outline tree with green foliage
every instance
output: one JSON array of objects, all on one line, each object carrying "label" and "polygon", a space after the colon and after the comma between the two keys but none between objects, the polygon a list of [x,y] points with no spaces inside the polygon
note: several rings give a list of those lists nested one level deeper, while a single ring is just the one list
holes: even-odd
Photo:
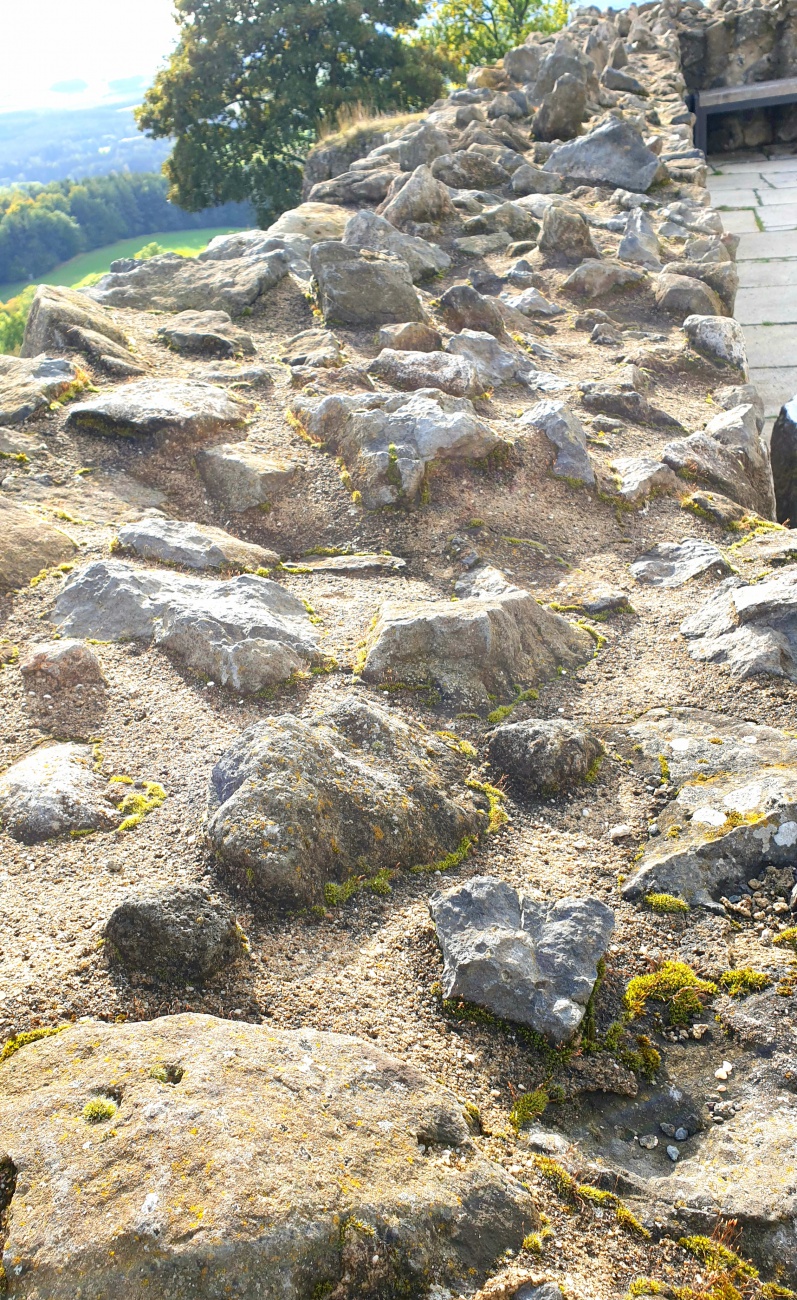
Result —
[{"label": "tree with green foliage", "polygon": [[175,146],[165,166],[172,200],[190,211],[225,201],[251,199],[262,225],[299,200],[302,163],[321,125],[335,122],[340,107],[361,101],[374,111],[424,108],[440,94],[446,69],[442,57],[425,46],[402,38],[423,12],[418,0],[318,0],[175,0],[180,42],[166,67],[157,77],[137,115],[140,128],[153,137],[175,137]]},{"label": "tree with green foliage", "polygon": [[420,29],[421,39],[440,55],[454,64],[463,80],[470,67],[495,63],[509,50],[521,45],[532,31],[551,32],[559,29],[567,22],[568,0],[438,0],[432,7]]}]

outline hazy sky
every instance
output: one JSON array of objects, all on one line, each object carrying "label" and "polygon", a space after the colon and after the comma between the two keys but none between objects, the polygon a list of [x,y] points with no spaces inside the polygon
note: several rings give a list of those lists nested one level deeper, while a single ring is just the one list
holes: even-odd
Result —
[{"label": "hazy sky", "polygon": [[172,17],[172,0],[0,0],[0,112],[43,107],[84,107],[136,92],[150,82],[154,73],[173,45],[176,29]]}]

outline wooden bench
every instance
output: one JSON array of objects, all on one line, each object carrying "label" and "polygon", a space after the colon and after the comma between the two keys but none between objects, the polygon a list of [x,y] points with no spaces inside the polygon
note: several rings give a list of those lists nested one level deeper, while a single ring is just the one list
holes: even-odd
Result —
[{"label": "wooden bench", "polygon": [[707,154],[707,136],[708,116],[720,113],[747,110],[797,102],[797,77],[787,79],[768,81],[752,84],[694,92],[692,110],[696,116],[694,131],[694,145]]}]

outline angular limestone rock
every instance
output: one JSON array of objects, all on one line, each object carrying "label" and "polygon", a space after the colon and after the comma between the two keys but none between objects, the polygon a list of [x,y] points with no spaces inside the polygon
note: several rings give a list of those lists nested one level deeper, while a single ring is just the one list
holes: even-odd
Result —
[{"label": "angular limestone rock", "polygon": [[576,295],[592,300],[639,285],[646,280],[645,272],[609,259],[586,258],[566,279],[562,288]]},{"label": "angular limestone rock", "polygon": [[554,476],[571,479],[590,485],[595,483],[595,475],[587,449],[586,435],[576,415],[562,402],[550,400],[539,402],[525,412],[518,422],[518,426],[533,428],[542,432],[555,449],[557,454],[553,467]]},{"label": "angular limestone rock", "polygon": [[571,790],[573,786],[585,781],[604,751],[601,741],[591,731],[563,719],[549,720],[530,720],[500,725],[490,732],[488,750],[492,765],[509,774],[522,790],[544,795]]},{"label": "angular limestone rock", "polygon": [[191,569],[224,569],[250,571],[278,562],[279,558],[275,552],[242,540],[217,527],[151,515],[136,522],[124,525],[117,535],[118,550],[136,555],[145,560],[155,560],[184,566]]},{"label": "angular limestone rock", "polygon": [[63,587],[56,602],[54,620],[64,633],[104,640],[152,640],[190,668],[236,690],[252,693],[272,686],[309,667],[318,654],[318,634],[303,604],[273,581],[248,574],[218,582],[175,573],[135,568],[121,561],[95,561],[74,574]]},{"label": "angular limestone rock", "polygon": [[377,212],[397,228],[406,230],[414,225],[438,225],[457,216],[447,187],[435,178],[427,164],[416,168],[394,193],[393,186]]},{"label": "angular limestone rock", "polygon": [[182,354],[221,357],[233,357],[237,355],[254,355],[256,350],[253,338],[234,325],[228,313],[223,311],[184,311],[158,329],[157,334],[169,347]]},{"label": "angular limestone rock", "polygon": [[463,782],[469,766],[465,756],[382,707],[350,695],[307,720],[288,715],[270,719],[245,731],[213,768],[209,791],[207,835],[216,854],[246,890],[272,905],[302,906],[324,902],[325,886],[400,865],[410,867],[441,859],[486,825],[486,814]]},{"label": "angular limestone rock", "polygon": [[727,366],[740,372],[746,382],[748,375],[748,361],[742,328],[736,320],[718,315],[695,314],[687,317],[683,323],[683,329],[693,349],[716,364]]},{"label": "angular limestone rock", "polygon": [[297,398],[292,405],[295,416],[313,439],[326,443],[343,458],[367,509],[418,499],[428,464],[441,459],[482,459],[503,442],[484,421],[478,418],[469,399],[451,397],[435,389],[423,389],[409,396],[376,394],[330,395],[319,402]]},{"label": "angular limestone rock", "polygon": [[685,620],[680,629],[688,641],[689,654],[695,659],[726,664],[735,676],[769,675],[797,680],[797,565],[788,565],[764,581],[749,585],[738,578],[727,578],[709,599]]},{"label": "angular limestone rock", "polygon": [[[16,1194],[5,1227],[5,1250],[17,1263],[13,1286],[24,1294],[30,1279],[48,1300],[74,1300],[76,1276],[85,1294],[130,1300],[131,1282],[151,1300],[191,1294],[202,1300],[229,1292],[244,1300],[279,1294],[310,1300],[322,1284],[343,1300],[398,1293],[412,1296],[431,1285],[474,1286],[509,1248],[515,1251],[540,1220],[529,1193],[498,1165],[482,1157],[471,1141],[461,1101],[410,1066],[353,1037],[189,1014],[125,1024],[82,1023],[18,1051],[3,1067],[0,1088],[0,1158],[25,1174],[25,1206]],[[111,1121],[91,1125],[82,1115],[87,1102],[99,1099],[108,1101]],[[82,1194],[63,1197],[58,1189],[79,1186]],[[342,1168],[348,1189],[341,1200]]]},{"label": "angular limestone rock", "polygon": [[638,132],[628,122],[612,118],[587,134],[556,147],[544,165],[544,169],[577,180],[599,184],[604,184],[636,192],[647,192],[660,167],[660,159],[647,148]]},{"label": "angular limestone rock", "polygon": [[429,352],[397,351],[386,347],[368,364],[367,373],[396,388],[406,391],[435,388],[456,397],[476,397],[483,393],[484,386],[476,370],[467,358],[445,352]]},{"label": "angular limestone rock", "polygon": [[88,383],[88,377],[72,361],[43,355],[28,358],[0,355],[0,425],[18,423],[67,396],[82,391]]},{"label": "angular limestone rock", "polygon": [[594,642],[586,631],[542,607],[530,593],[512,585],[495,569],[482,569],[460,586],[461,598],[455,601],[390,601],[382,605],[376,623],[367,640],[363,676],[367,681],[435,686],[447,698],[483,708],[493,699],[511,699],[516,684],[529,684],[551,675],[559,665],[569,668],[588,661],[594,654]]},{"label": "angular limestone rock", "polygon": [[773,428],[770,445],[772,462],[772,468],[777,506],[776,519],[782,523],[789,522],[790,526],[797,526],[797,400],[792,400],[782,406]]},{"label": "angular limestone rock", "polygon": [[185,311],[223,310],[237,316],[276,285],[289,270],[289,256],[284,250],[278,249],[262,256],[207,260],[181,257],[171,253],[138,262],[130,269],[106,275],[93,287],[84,291],[87,297],[103,304],[140,310]]},{"label": "angular limestone rock", "polygon": [[705,316],[722,316],[723,306],[717,294],[706,284],[699,279],[671,273],[669,269],[665,269],[655,279],[653,287],[656,305],[662,311],[682,319],[701,314]]},{"label": "angular limestone rock", "polygon": [[394,257],[366,250],[361,253],[338,242],[324,241],[312,246],[311,265],[318,287],[321,310],[327,323],[356,327],[419,320],[423,319],[423,309],[414,287],[407,262]]},{"label": "angular limestone rock", "polygon": [[542,229],[538,243],[539,250],[552,260],[582,261],[584,259],[600,259],[600,252],[593,242],[590,227],[582,214],[573,204],[562,201],[553,203],[544,210]]},{"label": "angular limestone rock", "polygon": [[0,498],[0,591],[10,591],[28,584],[42,570],[70,560],[74,557],[77,547],[68,535],[33,514],[11,502]]},{"label": "angular limestone rock", "polygon": [[612,738],[632,762],[639,775],[660,779],[664,772],[675,796],[658,816],[660,834],[646,844],[642,859],[622,889],[625,896],[633,899],[652,892],[669,892],[695,904],[714,907],[723,895],[747,891],[747,881],[768,863],[777,866],[793,863],[797,834],[797,742],[777,730],[697,708],[654,709]]},{"label": "angular limestone rock", "polygon": [[597,978],[597,964],[606,949],[614,927],[614,913],[596,898],[565,898],[554,903],[537,901],[496,877],[478,876],[453,889],[433,895],[429,905],[444,958],[442,985],[445,998],[460,998],[506,1020],[529,1027],[557,1046],[570,1040],[577,1031]]},{"label": "angular limestone rock", "polygon": [[169,432],[191,437],[199,437],[226,429],[243,426],[250,407],[239,398],[220,387],[198,381],[160,380],[153,379],[134,382],[98,395],[90,400],[71,405],[65,427],[90,434],[123,437],[144,437]]},{"label": "angular limestone rock", "polygon": [[438,246],[420,238],[402,233],[386,219],[368,210],[363,210],[351,217],[347,224],[342,241],[344,245],[356,250],[368,249],[373,252],[388,254],[405,262],[409,269],[413,282],[418,282],[443,272],[451,266],[451,258]]},{"label": "angular limestone rock", "polygon": [[682,486],[672,469],[654,457],[621,457],[612,462],[610,467],[616,474],[617,491],[626,501],[633,502],[641,501],[657,493],[678,495]]},{"label": "angular limestone rock", "polygon": [[123,375],[143,374],[143,366],[135,359],[124,331],[114,324],[108,310],[87,298],[83,292],[60,286],[40,285],[37,289],[26,324],[20,356],[35,357],[43,353],[59,352],[67,348],[83,351],[112,373]]},{"label": "angular limestone rock", "polygon": [[297,463],[286,458],[279,457],[249,441],[220,444],[198,451],[195,458],[198,470],[210,494],[230,510],[236,513],[270,503],[294,478],[298,469]]},{"label": "angular limestone rock", "polygon": [[514,380],[521,382],[529,382],[536,371],[526,356],[507,344],[500,343],[491,333],[464,329],[446,341],[445,352],[467,359],[475,369],[483,390]]},{"label": "angular limestone rock", "polygon": [[65,743],[40,747],[0,774],[0,823],[15,840],[31,845],[72,831],[111,830],[119,824],[121,816],[105,795],[106,781],[94,771],[95,757],[91,746]]},{"label": "angular limestone rock", "polygon": [[686,538],[680,543],[663,542],[657,544],[630,565],[630,571],[637,582],[664,588],[675,588],[709,571],[718,576],[727,576],[731,571],[731,567],[719,549],[711,543],[696,538]]},{"label": "angular limestone rock", "polygon": [[754,483],[752,473],[739,449],[725,446],[704,431],[666,443],[661,453],[663,462],[688,482],[695,482],[718,491],[741,505],[766,517],[771,513],[771,473],[768,484],[764,478],[762,492],[760,483]]}]

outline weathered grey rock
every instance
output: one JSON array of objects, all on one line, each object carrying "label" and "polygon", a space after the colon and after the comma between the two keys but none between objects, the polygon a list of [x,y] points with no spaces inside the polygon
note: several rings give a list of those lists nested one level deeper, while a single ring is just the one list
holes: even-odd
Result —
[{"label": "weathered grey rock", "polygon": [[123,526],[116,537],[118,550],[136,555],[143,559],[182,565],[191,569],[228,569],[244,571],[253,570],[278,562],[279,558],[275,552],[242,540],[217,527],[166,518],[154,514]]},{"label": "weathered grey rock", "polygon": [[43,685],[49,692],[67,690],[77,685],[101,685],[104,679],[96,653],[82,641],[65,638],[55,642],[35,646],[20,663],[20,672],[28,687]]},{"label": "weathered grey rock", "polygon": [[367,509],[418,499],[428,465],[438,459],[482,459],[503,442],[475,412],[469,399],[450,397],[437,390],[425,389],[408,396],[376,394],[330,395],[319,402],[298,398],[293,403],[294,413],[313,438],[327,443],[343,459]]},{"label": "weathered grey rock", "polygon": [[177,352],[189,355],[201,355],[219,357],[233,357],[239,355],[254,355],[256,350],[253,338],[234,325],[228,313],[223,311],[186,311],[178,314],[167,323],[159,327],[157,334],[167,345]]},{"label": "weathered grey rock", "polygon": [[500,189],[510,183],[510,175],[504,168],[482,153],[460,150],[454,153],[439,157],[431,164],[431,172],[437,181],[450,188],[485,190]]},{"label": "weathered grey rock", "polygon": [[728,366],[740,372],[746,381],[748,377],[748,364],[743,332],[738,322],[730,318],[714,315],[690,315],[683,323],[683,329],[692,347],[699,353],[717,364]]},{"label": "weathered grey rock", "polygon": [[681,485],[672,469],[654,457],[621,457],[612,462],[611,468],[617,474],[617,490],[620,496],[632,503],[638,502],[657,494],[677,494]]},{"label": "weathered grey rock", "polygon": [[114,829],[122,818],[105,795],[106,782],[94,770],[94,754],[91,746],[64,743],[40,747],[15,763],[0,775],[0,823],[11,837],[24,843],[33,844],[73,831]]},{"label": "weathered grey rock", "polygon": [[749,536],[746,540],[739,543],[738,552],[743,558],[753,560],[757,563],[764,563],[776,567],[797,562],[797,531],[789,528],[770,530]]},{"label": "weathered grey rock", "polygon": [[85,388],[88,382],[87,376],[70,360],[41,355],[31,358],[0,355],[0,424],[14,424],[23,421],[35,413],[70,394],[75,394]]},{"label": "weathered grey rock", "polygon": [[487,706],[491,698],[512,699],[517,683],[529,683],[550,676],[559,664],[567,668],[588,661],[594,654],[594,642],[584,630],[543,608],[528,592],[510,584],[497,570],[482,569],[457,586],[458,601],[392,601],[384,603],[366,643],[366,658],[362,673],[365,680],[379,682],[401,681],[413,685],[432,684],[448,698],[481,708]]},{"label": "weathered grey rock", "polygon": [[689,494],[682,502],[683,507],[712,522],[728,527],[744,518],[746,512],[744,508],[736,502],[721,494],[704,490],[699,490]]},{"label": "weathered grey rock", "polygon": [[320,328],[311,328],[293,336],[284,343],[279,360],[292,367],[337,368],[345,363],[344,354],[339,341],[331,331]]},{"label": "weathered grey rock", "polygon": [[458,251],[474,256],[484,257],[501,252],[508,247],[511,241],[509,234],[503,230],[459,238],[454,241],[455,247]]},{"label": "weathered grey rock", "polygon": [[666,588],[675,588],[711,570],[717,576],[727,576],[731,571],[731,567],[718,548],[711,543],[694,538],[687,538],[679,543],[663,542],[655,545],[630,565],[631,575],[640,583]]},{"label": "weathered grey rock", "polygon": [[451,258],[438,246],[418,237],[402,233],[386,219],[371,211],[363,210],[354,215],[347,224],[342,241],[345,246],[358,250],[368,249],[373,252],[388,254],[406,263],[409,268],[413,282],[418,282],[443,272],[451,266]]},{"label": "weathered grey rock", "polygon": [[163,978],[204,981],[236,959],[242,953],[242,935],[232,914],[198,886],[178,886],[152,892],[132,894],[116,907],[106,922],[103,936],[115,955],[127,969]]},{"label": "weathered grey rock", "polygon": [[436,179],[427,165],[422,165],[414,170],[406,181],[393,193],[393,186],[378,211],[387,220],[398,229],[405,229],[416,224],[438,225],[456,216],[456,211],[446,186]]},{"label": "weathered grey rock", "polygon": [[250,407],[242,399],[220,387],[198,381],[147,379],[127,384],[71,406],[66,421],[67,428],[91,434],[122,437],[144,437],[168,432],[190,437],[199,437],[244,425]]},{"label": "weathered grey rock", "polygon": [[587,96],[586,84],[582,78],[570,73],[565,73],[557,79],[549,93],[545,95],[533,119],[533,134],[536,139],[545,141],[568,140],[577,134],[580,126],[586,116]]},{"label": "weathered grey rock", "polygon": [[768,449],[758,434],[753,407],[743,406],[717,417],[708,424],[706,431],[666,444],[662,452],[662,459],[682,476],[715,488],[725,495],[766,518],[771,518],[774,511],[774,495]]},{"label": "weathered grey rock", "polygon": [[758,500],[758,510],[764,518],[775,518],[775,497],[769,449],[764,439],[760,436],[756,410],[752,404],[746,403],[731,408],[713,418],[706,426],[705,433],[738,456],[753,486]]},{"label": "weathered grey rock", "polygon": [[625,232],[619,246],[617,256],[620,261],[641,265],[650,270],[659,270],[661,266],[661,250],[658,238],[650,219],[641,207],[630,210],[626,223]]},{"label": "weathered grey rock", "polygon": [[304,556],[297,562],[283,561],[283,569],[289,572],[315,572],[357,576],[365,574],[402,572],[406,567],[406,561],[392,554],[365,552],[354,552],[339,555],[318,557],[311,555]]},{"label": "weathered grey rock", "polygon": [[593,242],[589,226],[584,217],[572,203],[556,202],[547,207],[543,216],[542,228],[538,243],[539,250],[552,259],[562,259],[572,261],[580,261],[586,258],[600,258],[601,254]]},{"label": "weathered grey rock", "polygon": [[592,131],[555,149],[544,165],[545,170],[555,172],[573,179],[600,184],[605,184],[636,192],[647,192],[655,178],[660,166],[659,158],[647,148],[638,132],[627,122],[612,117]]},{"label": "weathered grey rock", "polygon": [[553,474],[558,477],[571,479],[590,485],[595,483],[595,475],[587,450],[586,435],[579,420],[563,401],[548,400],[538,402],[521,416],[517,424],[523,428],[534,428],[543,433],[556,451],[556,458],[553,467]]},{"label": "weathered grey rock", "polygon": [[670,273],[669,269],[665,269],[653,281],[655,302],[659,309],[682,319],[696,315],[709,316],[722,316],[723,306],[717,294],[700,279]]},{"label": "weathered grey rock", "polygon": [[604,751],[601,741],[587,729],[562,719],[548,720],[530,720],[500,725],[491,732],[488,739],[488,753],[493,766],[509,774],[523,791],[547,796],[563,790],[568,791],[588,778]]},{"label": "weathered grey rock", "polygon": [[461,998],[509,1021],[527,1026],[557,1045],[570,1041],[577,1031],[597,977],[597,964],[607,946],[614,927],[614,913],[596,898],[565,898],[554,903],[538,901],[495,877],[477,876],[454,889],[431,896],[430,907],[444,959],[442,982],[445,998]]},{"label": "weathered grey rock", "polygon": [[326,203],[305,202],[285,212],[264,232],[259,232],[270,237],[280,237],[297,236],[307,239],[312,244],[320,241],[341,239],[346,225],[351,216],[350,209]]},{"label": "weathered grey rock", "polygon": [[427,732],[413,727],[389,710],[351,695],[305,720],[286,714],[246,730],[212,769],[209,793],[207,836],[216,853],[246,889],[273,904],[305,905],[324,901],[324,885],[398,866],[408,867],[438,860],[486,825],[486,813],[463,782],[468,770],[467,759]]},{"label": "weathered grey rock", "polygon": [[[16,1204],[8,1220],[6,1247],[19,1268],[12,1285],[23,1293],[32,1277],[47,1300],[74,1300],[76,1275],[87,1294],[129,1300],[131,1276],[151,1300],[190,1294],[207,1297],[233,1291],[242,1300],[283,1293],[309,1300],[321,1280],[342,1300],[397,1291],[411,1295],[430,1285],[476,1286],[506,1249],[515,1250],[540,1220],[528,1190],[477,1151],[458,1099],[407,1064],[354,1037],[186,1014],[129,1024],[81,1023],[18,1052],[3,1066],[0,1099],[0,1143],[5,1157],[40,1190],[21,1219]],[[80,1117],[87,1100],[109,1095],[120,1079],[124,1088],[113,1123],[93,1128]],[[341,1166],[350,1182],[341,1229]],[[61,1186],[81,1186],[81,1197],[59,1196]],[[70,1137],[63,1141],[63,1115],[72,1116]],[[455,1158],[438,1159],[444,1148],[455,1150]],[[259,1205],[256,1216],[240,1207]],[[102,1141],[112,1126],[117,1137]]]},{"label": "weathered grey rock", "polygon": [[517,294],[509,293],[503,293],[502,298],[510,307],[529,317],[553,317],[563,314],[563,308],[547,299],[535,287],[530,287]]},{"label": "weathered grey rock", "polygon": [[527,383],[535,372],[527,357],[513,348],[500,342],[491,333],[464,329],[447,340],[445,347],[445,352],[466,358],[475,369],[483,390],[513,380]]},{"label": "weathered grey rock", "polygon": [[428,352],[398,351],[388,348],[383,350],[368,365],[367,372],[393,387],[407,391],[435,388],[457,397],[475,397],[484,392],[484,386],[474,367],[467,358],[445,352]]},{"label": "weathered grey rock", "polygon": [[703,282],[717,297],[721,305],[721,314],[729,316],[733,314],[736,294],[739,284],[739,278],[735,263],[730,261],[709,263],[688,260],[667,263],[666,274],[684,277],[691,277]]},{"label": "weathered grey rock", "polygon": [[413,285],[411,274],[406,262],[386,255],[355,251],[338,242],[323,241],[314,245],[311,251],[311,264],[318,287],[320,305],[326,322],[357,327],[423,319],[423,309]]},{"label": "weathered grey rock", "polygon": [[0,499],[0,591],[10,591],[26,585],[44,569],[71,560],[77,551],[76,545],[67,534],[13,503]]},{"label": "weathered grey rock", "polygon": [[412,124],[398,141],[398,161],[400,169],[405,172],[413,172],[420,166],[431,163],[436,157],[450,152],[450,141],[448,136],[431,122],[425,121],[419,124]]},{"label": "weathered grey rock", "polygon": [[650,93],[639,80],[631,75],[613,67],[606,67],[601,76],[601,83],[609,89],[647,97]]},{"label": "weathered grey rock", "polygon": [[612,293],[620,292],[643,283],[647,278],[645,272],[611,259],[586,258],[567,278],[561,288],[579,296],[594,300]]},{"label": "weathered grey rock", "polygon": [[122,561],[94,561],[70,577],[56,600],[54,621],[65,634],[108,640],[152,640],[188,667],[237,690],[252,693],[289,678],[294,671],[307,669],[318,654],[318,634],[303,604],[272,580],[246,574],[219,582],[176,573],[134,568]]},{"label": "weathered grey rock", "polygon": [[535,81],[538,74],[543,55],[542,51],[538,46],[524,44],[505,53],[502,60],[502,64],[505,71],[514,82],[521,84]]},{"label": "weathered grey rock", "polygon": [[495,300],[479,293],[471,285],[459,284],[448,288],[440,298],[440,312],[447,326],[455,332],[465,328],[480,332],[488,332],[499,339],[506,334],[504,319],[499,306]]},{"label": "weathered grey rock", "polygon": [[797,398],[782,406],[772,430],[770,447],[776,504],[776,517],[779,522],[797,526]]},{"label": "weathered grey rock", "polygon": [[624,382],[612,383],[594,383],[590,381],[583,381],[579,386],[582,392],[582,401],[587,410],[612,417],[629,420],[645,425],[682,429],[680,422],[666,411],[653,405],[642,392],[637,391],[632,385]]},{"label": "weathered grey rock", "polygon": [[640,775],[660,779],[664,768],[674,796],[658,816],[659,835],[647,843],[642,859],[622,889],[626,898],[662,891],[678,895],[691,903],[714,907],[723,895],[747,891],[747,881],[768,863],[778,866],[793,863],[797,832],[797,743],[778,730],[698,709],[682,707],[652,710],[612,738]]},{"label": "weathered grey rock", "polygon": [[442,336],[437,330],[422,322],[409,322],[384,326],[380,329],[378,341],[381,347],[398,350],[432,352],[440,350],[442,346]]},{"label": "weathered grey rock", "polygon": [[269,504],[294,480],[299,465],[288,458],[279,457],[249,441],[220,444],[199,450],[195,457],[198,470],[210,494],[224,504],[226,508],[236,513]]},{"label": "weathered grey rock", "polygon": [[547,172],[542,168],[528,163],[524,164],[512,173],[511,185],[514,193],[519,196],[554,193],[561,190],[561,179],[555,174]]},{"label": "weathered grey rock", "polygon": [[314,202],[327,202],[335,204],[349,204],[378,203],[384,200],[398,174],[394,165],[383,168],[364,170],[354,169],[318,183],[311,188],[308,198]]},{"label": "weathered grey rock", "polygon": [[709,599],[683,622],[681,632],[688,641],[689,654],[695,659],[726,664],[733,675],[743,678],[756,675],[784,677],[797,681],[797,566],[786,566],[775,575],[751,586],[736,578],[726,579]]},{"label": "weathered grey rock", "polygon": [[222,310],[238,316],[276,285],[289,270],[289,257],[286,251],[278,249],[262,256],[200,261],[194,258],[184,258],[171,253],[138,262],[133,269],[106,275],[94,286],[84,291],[87,297],[106,305],[146,310],[179,311],[190,310]]},{"label": "weathered grey rock", "polygon": [[753,405],[756,421],[759,433],[763,430],[765,419],[765,408],[763,400],[757,388],[751,383],[720,386],[713,391],[714,402],[723,410],[730,410],[741,405]]},{"label": "weathered grey rock", "polygon": [[39,285],[35,294],[27,320],[20,355],[24,357],[36,357],[46,353],[60,352],[67,348],[73,348],[86,353],[112,373],[130,375],[143,373],[143,366],[135,359],[124,331],[114,324],[107,309],[92,302],[81,292],[61,286]]}]

